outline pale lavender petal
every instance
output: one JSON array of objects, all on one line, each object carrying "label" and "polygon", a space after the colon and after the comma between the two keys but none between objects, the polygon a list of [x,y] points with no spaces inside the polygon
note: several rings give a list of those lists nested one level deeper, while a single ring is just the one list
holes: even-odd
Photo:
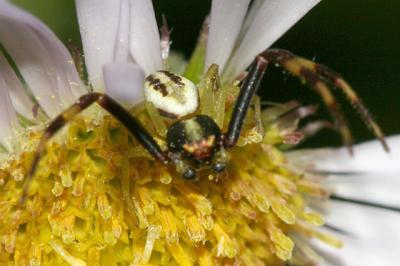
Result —
[{"label": "pale lavender petal", "polygon": [[207,69],[212,63],[218,64],[221,72],[222,72],[235,44],[236,40],[241,28],[245,16],[247,11],[250,0],[213,0],[212,4],[210,22],[209,34],[207,46],[206,63]]},{"label": "pale lavender petal", "polygon": [[63,106],[70,104],[83,92],[83,88],[71,58],[67,50],[52,32],[40,21],[31,15],[22,10],[17,8],[6,1],[0,1],[0,38],[2,43],[15,62],[21,74],[44,111],[51,117],[55,116],[62,110]]},{"label": "pale lavender petal", "polygon": [[67,49],[64,45],[46,25],[30,14],[11,5],[7,5],[7,15],[12,19],[18,20],[20,22],[31,28],[33,32],[37,35],[40,41],[47,51],[54,67],[56,71],[58,86],[57,88],[62,104],[68,105],[77,98],[87,91],[81,81],[75,65]]},{"label": "pale lavender petal", "polygon": [[34,104],[24,89],[22,84],[5,58],[1,53],[0,55],[0,77],[2,77],[5,83],[10,95],[12,103],[15,109],[19,114],[32,121],[36,121],[33,112]]},{"label": "pale lavender petal", "polygon": [[248,66],[257,54],[268,48],[300,19],[313,7],[321,0],[266,0],[263,4],[250,26],[248,31],[241,41],[239,47],[234,53],[232,58],[229,62],[226,70],[224,73],[224,80],[231,80]]},{"label": "pale lavender petal", "polygon": [[63,106],[68,106],[74,102],[78,98],[83,94],[88,92],[81,80],[73,60],[70,54],[66,48],[59,39],[52,37],[55,37],[52,32],[51,34],[45,34],[38,32],[39,37],[40,37],[43,44],[46,48],[50,56],[56,64],[54,66],[56,69],[57,75],[58,89],[58,93],[62,103],[63,103]]},{"label": "pale lavender petal", "polygon": [[104,64],[114,61],[115,46],[117,40],[120,15],[120,0],[75,0],[80,30],[84,52],[86,65],[90,83],[96,91],[104,91],[104,86],[102,72],[102,68]]},{"label": "pale lavender petal", "polygon": [[15,140],[15,131],[18,126],[18,122],[16,114],[12,105],[10,97],[8,91],[8,87],[4,79],[0,75],[0,134],[0,142],[8,151],[12,151],[12,145]]},{"label": "pale lavender petal", "polygon": [[121,0],[120,7],[120,9],[118,33],[115,46],[114,57],[114,61],[121,62],[125,62],[130,61],[129,52],[129,42],[130,20],[130,5],[129,0]]},{"label": "pale lavender petal", "polygon": [[61,110],[61,102],[56,90],[57,85],[55,69],[50,66],[50,59],[45,48],[35,34],[28,28],[23,25],[15,23],[14,21],[4,21],[0,18],[0,40],[12,57],[16,64],[22,76],[28,85],[37,100],[45,112],[51,117],[57,115]]},{"label": "pale lavender petal", "polygon": [[144,79],[145,78],[143,70],[137,65],[133,63],[116,62],[104,65],[103,69],[104,77],[105,89],[107,94],[114,98],[123,102],[131,105],[140,102],[144,99],[143,93],[143,89]]},{"label": "pale lavender petal", "polygon": [[157,71],[163,69],[161,53],[160,37],[151,0],[131,0],[130,3],[131,18],[130,37],[130,51],[136,63],[142,67],[146,75],[148,75]]}]

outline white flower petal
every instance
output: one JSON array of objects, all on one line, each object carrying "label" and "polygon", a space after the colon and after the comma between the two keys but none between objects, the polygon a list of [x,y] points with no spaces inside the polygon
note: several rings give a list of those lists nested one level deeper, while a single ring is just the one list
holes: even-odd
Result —
[{"label": "white flower petal", "polygon": [[8,90],[9,89],[4,79],[0,75],[0,134],[0,142],[8,151],[12,150],[12,145],[15,135],[15,131],[18,125],[18,122],[16,114],[12,105]]},{"label": "white flower petal", "polygon": [[130,37],[130,51],[136,63],[142,67],[146,75],[152,74],[159,70],[163,69],[161,53],[160,38],[153,7],[151,0],[131,0],[130,3],[131,18]]},{"label": "white flower petal", "polygon": [[335,194],[342,197],[371,202],[400,208],[400,195],[399,191],[400,183],[400,136],[394,136],[386,138],[391,151],[389,154],[384,151],[380,143],[376,140],[360,144],[354,147],[354,156],[350,156],[346,148],[332,149],[301,150],[289,153],[288,157],[292,162],[302,166],[311,167],[312,171],[327,173],[326,183],[332,189]]},{"label": "white flower petal", "polygon": [[57,115],[61,110],[63,105],[71,103],[77,96],[72,94],[77,94],[82,88],[77,74],[71,58],[67,50],[52,32],[40,21],[31,15],[19,9],[5,1],[0,1],[0,39],[2,43],[15,62],[22,76],[43,109],[50,117]]},{"label": "white flower petal", "polygon": [[143,100],[143,90],[144,78],[145,78],[143,70],[137,65],[133,63],[116,62],[104,65],[103,69],[104,73],[104,80],[106,93],[117,100],[127,103],[131,104],[135,104]]},{"label": "white flower petal", "polygon": [[329,207],[327,214],[324,214],[328,225],[345,232],[346,233],[337,235],[344,241],[344,247],[341,249],[333,249],[324,244],[314,242],[318,248],[326,253],[327,261],[324,265],[352,266],[357,265],[364,265],[368,266],[383,265],[391,266],[398,265],[398,256],[396,253],[400,248],[400,213],[341,202],[332,202]]},{"label": "white flower petal", "polygon": [[389,242],[387,245],[383,246],[379,243],[365,241],[362,239],[356,239],[340,235],[338,237],[345,243],[344,247],[339,249],[331,247],[322,242],[312,241],[314,247],[317,251],[326,261],[317,265],[320,266],[356,266],[360,265],[367,266],[378,266],[376,265],[394,266],[398,266],[398,259],[394,249],[391,248]]},{"label": "white flower petal", "polygon": [[0,53],[0,77],[3,78],[12,101],[12,103],[15,109],[19,114],[32,121],[36,120],[35,119],[33,113],[34,104],[24,89],[23,86],[4,56]]},{"label": "white flower petal", "polygon": [[326,253],[327,263],[322,265],[366,265],[370,266],[377,265],[398,265],[398,257],[392,253],[400,249],[400,213],[397,211],[348,202],[348,200],[354,200],[366,203],[396,208],[400,208],[400,196],[398,192],[400,185],[400,135],[386,138],[391,149],[391,154],[385,153],[378,141],[372,141],[354,146],[355,155],[351,158],[346,148],[299,151],[288,154],[290,159],[301,165],[309,167],[315,171],[328,173],[327,183],[333,190],[336,197],[343,198],[339,201],[334,198],[325,207],[326,212],[324,216],[328,225],[348,233],[340,236],[344,241],[345,247],[340,250],[335,250],[317,243],[318,248]]},{"label": "white flower petal", "polygon": [[232,79],[249,65],[256,55],[269,47],[289,29],[313,7],[321,0],[266,0],[261,7],[240,44],[238,49],[234,53],[232,59],[229,61],[228,66],[224,74],[225,78]]},{"label": "white flower petal", "polygon": [[104,64],[114,61],[114,56],[120,17],[120,0],[76,0],[76,7],[85,58],[86,65],[89,77],[89,81],[97,92],[104,90],[103,78],[102,73],[102,68]]},{"label": "white flower petal", "polygon": [[387,206],[400,208],[400,195],[399,191],[400,185],[400,173],[398,174],[379,174],[363,175],[339,176],[328,176],[326,182],[327,186],[331,188],[334,194],[338,196],[366,202],[370,202]]},{"label": "white flower petal", "polygon": [[261,8],[264,3],[267,0],[253,0],[249,9],[247,13],[238,37],[238,40],[242,40],[244,36],[250,27]]},{"label": "white flower petal", "polygon": [[209,34],[207,46],[206,63],[207,69],[212,63],[218,64],[221,72],[222,72],[227,61],[231,53],[241,28],[242,23],[246,14],[250,0],[213,0],[212,4],[210,22]]},{"label": "white flower petal", "polygon": [[336,173],[341,173],[345,172],[354,173],[383,174],[400,174],[400,135],[388,137],[386,139],[391,150],[390,153],[386,153],[378,141],[371,141],[354,146],[354,156],[350,156],[346,148],[332,149],[303,150],[291,153],[291,156],[295,155],[304,162],[308,162],[312,163],[313,169],[317,171]]},{"label": "white flower petal", "polygon": [[328,225],[338,229],[342,230],[355,238],[361,238],[367,241],[381,242],[383,244],[390,239],[397,240],[391,242],[400,246],[400,223],[398,223],[400,216],[399,212],[381,209],[374,207],[364,206],[357,204],[345,202],[340,202],[331,200],[326,209],[327,210],[324,216]]}]

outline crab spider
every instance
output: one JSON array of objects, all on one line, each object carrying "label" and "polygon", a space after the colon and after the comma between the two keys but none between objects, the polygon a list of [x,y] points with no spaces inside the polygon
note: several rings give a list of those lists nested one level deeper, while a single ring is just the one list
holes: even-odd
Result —
[{"label": "crab spider", "polygon": [[163,151],[147,130],[142,126],[138,120],[108,95],[102,93],[92,92],[81,96],[78,101],[55,118],[48,126],[44,132],[35,153],[31,168],[24,185],[20,203],[24,203],[30,183],[34,175],[39,161],[50,138],[60,129],[82,111],[95,102],[120,121],[150,154],[157,160],[165,164],[173,163],[184,179],[194,179],[197,172],[206,165],[215,172],[222,172],[226,167],[228,162],[226,150],[236,145],[240,135],[245,117],[252,99],[257,90],[269,63],[279,66],[300,79],[320,95],[332,115],[345,143],[350,147],[352,143],[352,138],[340,108],[330,90],[329,85],[335,86],[343,91],[350,101],[357,108],[367,125],[380,140],[385,150],[389,150],[382,132],[358,96],[345,80],[337,73],[322,65],[295,55],[290,52],[279,49],[269,49],[256,56],[249,68],[246,77],[242,82],[227,131],[223,133],[211,117],[204,115],[187,115],[193,113],[198,108],[198,95],[196,86],[189,80],[166,71],[159,71],[147,77],[145,81],[145,99],[153,103],[164,115],[178,119],[168,129],[166,139],[168,149]]}]

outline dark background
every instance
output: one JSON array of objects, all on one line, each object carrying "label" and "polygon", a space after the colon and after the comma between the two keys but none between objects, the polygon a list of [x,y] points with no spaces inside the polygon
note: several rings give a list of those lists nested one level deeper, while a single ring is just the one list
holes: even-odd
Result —
[{"label": "dark background", "polygon": [[[320,4],[316,7],[276,43],[272,46],[290,50],[295,53],[325,64],[341,73],[348,80],[361,96],[387,135],[400,133],[400,74],[400,0],[323,0]],[[211,1],[171,0],[154,0],[158,20],[163,13],[167,16],[168,22],[172,29],[173,49],[181,51],[188,57],[195,43],[198,31],[204,17],[209,11]],[[19,4],[32,12],[47,23],[64,42],[70,42],[80,45],[73,0],[14,0]],[[285,76],[282,71],[270,68],[262,84],[264,88],[260,91],[264,100],[280,102],[296,99],[304,103],[320,103],[319,97],[305,88],[295,79]],[[335,92],[343,106],[355,138],[358,142],[373,138],[356,113],[347,102],[341,93]],[[324,130],[314,138],[306,142],[306,146],[340,145],[341,141],[338,135],[328,130]],[[320,117],[329,118],[322,107]]]}]

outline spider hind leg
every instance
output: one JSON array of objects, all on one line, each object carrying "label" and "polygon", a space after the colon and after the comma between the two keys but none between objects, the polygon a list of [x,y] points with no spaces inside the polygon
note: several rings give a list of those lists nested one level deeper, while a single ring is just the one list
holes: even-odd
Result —
[{"label": "spider hind leg", "polygon": [[303,81],[310,87],[320,94],[323,100],[331,114],[342,136],[345,143],[351,151],[352,137],[341,109],[329,88],[328,84],[338,88],[344,93],[352,104],[359,112],[367,126],[381,142],[384,149],[388,152],[389,148],[385,140],[383,132],[375,121],[358,95],[344,79],[337,73],[325,66],[314,62],[310,60],[299,57],[288,51],[280,49],[269,49],[259,54],[269,62],[273,63],[283,68],[294,76],[299,78]]}]

